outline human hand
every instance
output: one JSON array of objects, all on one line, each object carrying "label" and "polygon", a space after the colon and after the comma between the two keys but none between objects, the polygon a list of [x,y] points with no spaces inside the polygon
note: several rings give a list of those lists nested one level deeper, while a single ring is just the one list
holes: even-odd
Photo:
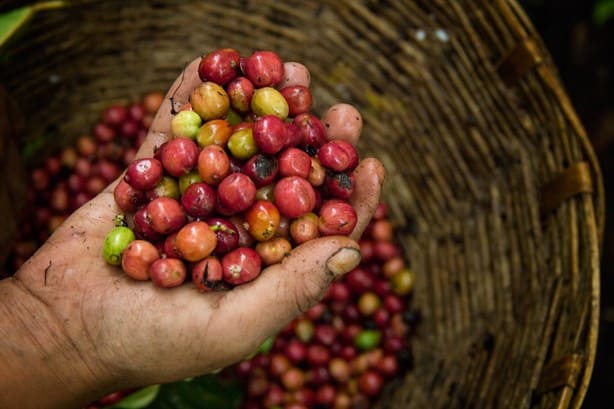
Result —
[{"label": "human hand", "polygon": [[[238,361],[255,350],[263,340],[272,335],[321,298],[332,280],[355,267],[361,261],[356,241],[368,223],[378,203],[385,170],[378,160],[368,157],[356,168],[356,189],[351,201],[358,214],[358,223],[350,237],[333,236],[315,239],[296,248],[279,264],[267,267],[257,279],[228,291],[200,293],[190,285],[168,290],[134,280],[106,263],[101,255],[102,244],[118,213],[112,194],[115,183],[70,216],[31,259],[10,279],[0,282],[0,320],[3,328],[14,329],[0,343],[0,367],[12,373],[12,384],[0,380],[0,408],[17,404],[21,407],[66,407],[83,405],[111,391],[150,384],[167,382],[202,374]],[[162,144],[169,136],[171,114],[188,100],[191,90],[199,83],[198,59],[189,64],[171,87],[137,156],[142,157],[152,156],[154,148]],[[21,364],[14,359],[20,355]]]}]

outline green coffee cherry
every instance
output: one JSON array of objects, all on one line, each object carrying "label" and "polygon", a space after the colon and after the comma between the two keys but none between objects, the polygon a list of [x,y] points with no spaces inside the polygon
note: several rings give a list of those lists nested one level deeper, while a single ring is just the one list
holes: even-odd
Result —
[{"label": "green coffee cherry", "polygon": [[132,230],[124,226],[116,226],[106,236],[103,246],[103,256],[106,262],[112,265],[121,265],[121,255],[125,248],[136,238]]},{"label": "green coffee cherry", "polygon": [[229,139],[227,145],[232,155],[236,158],[242,160],[248,159],[258,152],[258,148],[253,135],[252,128],[244,128],[232,134]]},{"label": "green coffee cherry", "polygon": [[197,135],[202,124],[202,120],[196,112],[187,110],[185,111],[181,111],[174,116],[171,121],[171,129],[174,136],[181,137],[187,137],[193,139],[195,139]]},{"label": "green coffee cherry", "polygon": [[287,101],[279,91],[271,87],[264,87],[255,90],[251,102],[252,111],[259,116],[263,116],[271,114],[276,116],[285,121],[289,113],[289,107]]},{"label": "green coffee cherry", "polygon": [[182,195],[188,187],[193,183],[202,182],[202,179],[199,174],[198,171],[192,171],[187,174],[179,177],[179,190]]},{"label": "green coffee cherry", "polygon": [[376,330],[372,330],[366,329],[357,334],[354,339],[354,345],[359,349],[365,351],[373,349],[378,345],[381,339],[381,335],[380,331]]}]

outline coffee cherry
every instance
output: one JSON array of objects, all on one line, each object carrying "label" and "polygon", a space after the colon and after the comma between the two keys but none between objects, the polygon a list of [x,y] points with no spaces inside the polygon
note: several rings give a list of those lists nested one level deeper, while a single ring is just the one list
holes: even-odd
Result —
[{"label": "coffee cherry", "polygon": [[197,113],[193,111],[179,111],[171,120],[171,132],[177,137],[184,137],[192,139],[196,139],[196,135],[197,136],[203,121]]},{"label": "coffee cherry", "polygon": [[400,271],[406,268],[405,263],[402,256],[396,256],[387,260],[382,266],[382,272],[386,277],[390,278]]},{"label": "coffee cherry", "polygon": [[227,120],[223,119],[214,119],[204,123],[200,128],[196,137],[196,141],[201,148],[211,145],[225,146],[233,131],[233,128]]},{"label": "coffee cherry", "polygon": [[148,206],[143,206],[137,210],[134,215],[134,231],[137,237],[152,242],[156,242],[163,238],[162,234],[154,230],[149,212],[148,211]]},{"label": "coffee cherry", "polygon": [[159,258],[151,264],[150,271],[150,278],[156,286],[164,288],[172,288],[181,285],[185,280],[187,273],[186,267],[183,261],[177,258]]},{"label": "coffee cherry", "polygon": [[172,176],[178,177],[189,173],[197,164],[199,158],[200,150],[195,142],[187,137],[176,137],[163,144],[159,149],[160,156],[160,160],[166,172]]},{"label": "coffee cherry", "polygon": [[146,192],[145,197],[150,201],[160,197],[164,197],[171,198],[176,200],[180,198],[180,193],[179,186],[175,178],[168,176],[163,176],[156,186],[152,189]]},{"label": "coffee cherry", "polygon": [[307,349],[304,343],[297,340],[291,340],[286,346],[285,350],[285,354],[293,364],[297,365],[304,361],[307,357]]},{"label": "coffee cherry", "polygon": [[360,312],[363,316],[370,316],[374,314],[381,305],[381,300],[374,292],[368,291],[362,294],[361,294],[358,300],[358,308]]},{"label": "coffee cherry", "polygon": [[208,81],[202,83],[196,87],[190,96],[190,102],[194,111],[205,121],[221,118],[226,114],[230,106],[230,100],[224,88],[212,81]]},{"label": "coffee cherry", "polygon": [[164,99],[164,95],[162,93],[153,91],[146,94],[143,98],[143,105],[145,112],[151,114],[155,114],[158,110],[162,103]]},{"label": "coffee cherry", "polygon": [[279,225],[280,219],[280,214],[278,209],[272,202],[264,200],[259,200],[254,202],[248,210],[244,213],[245,220],[249,227],[248,228],[249,233],[258,241],[264,241],[273,237]]},{"label": "coffee cherry", "polygon": [[289,359],[282,353],[275,353],[271,355],[269,366],[269,371],[271,376],[275,378],[280,378],[292,365]]},{"label": "coffee cherry", "polygon": [[177,233],[173,233],[169,235],[164,239],[163,248],[163,252],[165,256],[170,257],[177,258],[181,258],[181,255],[177,249],[176,244],[176,239]]},{"label": "coffee cherry", "polygon": [[104,123],[108,125],[113,127],[118,126],[128,118],[128,111],[124,106],[120,105],[111,105],[104,110],[102,117]]},{"label": "coffee cherry", "polygon": [[[315,393],[313,389],[307,386],[303,386],[305,387],[300,388],[292,393],[290,400],[296,403],[293,404],[299,407],[306,408],[310,408],[314,407],[315,403]],[[307,377],[307,375],[304,376]]]},{"label": "coffee cherry", "polygon": [[358,154],[354,146],[348,142],[341,140],[333,140],[322,145],[318,151],[317,156],[322,165],[336,172],[352,171],[358,164],[359,160]]},{"label": "coffee cherry", "polygon": [[277,116],[268,114],[261,117],[256,120],[253,125],[253,136],[258,149],[262,152],[268,154],[275,154],[283,148],[286,141],[286,128],[283,120]]},{"label": "coffee cherry", "polygon": [[307,347],[307,360],[310,365],[317,366],[323,366],[328,365],[330,358],[330,354],[329,350],[325,347],[321,345],[316,344],[312,344]]},{"label": "coffee cherry", "polygon": [[120,226],[116,226],[109,232],[105,238],[103,246],[103,256],[106,262],[112,265],[120,265],[122,260],[122,254],[131,242],[135,240],[135,235],[128,227]]},{"label": "coffee cherry", "polygon": [[245,73],[248,79],[257,87],[266,87],[273,86],[282,81],[284,72],[284,66],[282,61],[276,53],[271,51],[254,51],[247,59],[245,63]]},{"label": "coffee cherry", "polygon": [[321,121],[314,115],[309,113],[298,114],[293,120],[293,123],[298,127],[301,138],[299,144],[304,147],[310,147],[318,149],[327,142],[325,128]]},{"label": "coffee cherry", "polygon": [[256,244],[255,250],[261,258],[263,264],[267,266],[273,264],[279,263],[284,257],[290,253],[292,246],[288,240],[282,237],[275,237],[273,238]]},{"label": "coffee cherry", "polygon": [[284,148],[295,147],[300,145],[301,139],[301,132],[298,126],[292,122],[285,122],[285,141]]},{"label": "coffee cherry", "polygon": [[192,266],[191,277],[192,275],[192,281],[198,290],[202,292],[211,291],[219,288],[222,284],[223,273],[222,270],[222,264],[217,257],[210,256],[203,259]]},{"label": "coffee cherry", "polygon": [[214,217],[206,220],[212,231],[216,234],[217,242],[214,253],[218,255],[224,254],[236,248],[239,244],[239,239],[240,237],[238,229],[236,225],[230,221],[223,218]]},{"label": "coffee cherry", "polygon": [[248,78],[244,77],[237,77],[231,81],[225,86],[230,99],[231,107],[238,112],[245,113],[249,111],[254,90],[254,86]]},{"label": "coffee cherry", "polygon": [[270,87],[263,87],[255,90],[251,100],[251,109],[257,116],[274,115],[284,121],[288,116],[289,110],[288,103],[281,93],[274,88]]},{"label": "coffee cherry", "polygon": [[211,52],[202,57],[198,67],[198,75],[203,82],[212,81],[220,85],[224,85],[236,77],[240,70],[240,55],[236,50],[229,48],[222,48]]},{"label": "coffee cherry", "polygon": [[368,396],[375,396],[379,395],[381,391],[384,384],[384,381],[381,375],[377,372],[373,370],[368,370],[361,375],[358,380],[358,384],[359,390],[363,393]]},{"label": "coffee cherry", "polygon": [[[134,188],[123,179],[122,178],[115,187],[113,193],[115,202],[122,211],[127,212],[135,212],[138,207],[144,202],[145,196],[144,192]],[[78,186],[73,189],[77,191],[81,189]],[[75,175],[71,175],[77,177],[82,181],[83,179]]]},{"label": "coffee cherry", "polygon": [[328,365],[328,369],[331,376],[335,380],[340,383],[347,383],[351,377],[351,368],[347,360],[342,358],[336,357],[332,358]]},{"label": "coffee cherry", "polygon": [[256,242],[252,236],[248,232],[246,224],[241,216],[237,215],[232,215],[228,219],[236,228],[238,232],[239,239],[238,239],[237,247],[253,247]]},{"label": "coffee cherry", "polygon": [[320,235],[318,227],[318,216],[311,212],[309,212],[292,220],[290,227],[290,235],[292,239],[297,245],[316,238]]},{"label": "coffee cherry", "polygon": [[256,192],[256,187],[255,185],[248,176],[241,173],[232,173],[223,179],[219,185],[217,191],[218,200],[223,207],[228,210],[231,214],[241,212],[249,208],[255,200]]},{"label": "coffee cherry", "polygon": [[182,257],[188,261],[196,262],[210,255],[217,245],[217,237],[208,224],[202,221],[195,221],[187,224],[178,231],[175,241],[175,246]]},{"label": "coffee cherry", "polygon": [[163,176],[163,168],[161,163],[159,160],[152,158],[144,158],[132,162],[128,167],[124,179],[126,182],[136,189],[144,191],[153,189]]},{"label": "coffee cherry", "polygon": [[363,330],[355,336],[354,341],[354,345],[359,349],[364,351],[366,350],[370,350],[374,348],[380,343],[381,337],[381,332],[377,330]]},{"label": "coffee cherry", "polygon": [[300,369],[294,367],[290,368],[283,373],[281,377],[281,381],[286,390],[290,391],[294,391],[300,389],[304,385],[305,381],[305,377],[303,373]]},{"label": "coffee cherry", "polygon": [[275,156],[262,154],[256,154],[249,159],[242,168],[242,172],[251,178],[255,185],[260,188],[268,185],[271,186],[278,174],[279,168],[278,161]]},{"label": "coffee cherry", "polygon": [[309,343],[313,336],[315,328],[314,324],[311,320],[300,318],[296,320],[294,327],[294,333],[296,337],[300,340],[305,343]]},{"label": "coffee cherry", "polygon": [[261,261],[256,251],[248,247],[239,247],[223,256],[222,261],[223,274],[224,280],[230,284],[237,285],[245,283],[253,280],[261,273]]},{"label": "coffee cherry", "polygon": [[96,153],[98,148],[96,141],[93,137],[89,136],[82,136],[77,139],[76,144],[76,149],[79,155],[86,157],[93,157]]},{"label": "coffee cherry", "polygon": [[104,180],[106,184],[110,183],[115,180],[119,176],[121,172],[118,166],[114,163],[109,160],[101,159],[93,166],[92,171],[94,175],[100,176]]},{"label": "coffee cherry", "polygon": [[186,190],[191,184],[201,182],[203,181],[198,171],[192,171],[188,173],[179,177],[178,182],[180,194],[184,194]]},{"label": "coffee cherry", "polygon": [[122,269],[127,275],[136,280],[148,280],[150,277],[150,268],[153,262],[161,258],[156,247],[148,241],[144,240],[133,240],[126,248],[123,253],[121,263]]},{"label": "coffee cherry", "polygon": [[404,269],[396,273],[391,279],[391,283],[393,292],[398,295],[403,296],[409,294],[413,290],[414,280],[414,275],[412,271],[408,269]]},{"label": "coffee cherry", "polygon": [[191,185],[186,189],[181,199],[181,203],[186,213],[195,218],[205,218],[215,209],[216,193],[207,183],[199,182]]},{"label": "coffee cherry", "polygon": [[343,235],[349,235],[353,230],[357,222],[357,215],[355,209],[348,203],[334,198],[323,203],[320,209],[319,222],[319,230],[322,235],[334,235],[338,234]]},{"label": "coffee cherry", "polygon": [[336,339],[337,335],[336,331],[332,325],[324,324],[315,326],[314,336],[314,340],[319,343],[326,346],[331,346]]},{"label": "coffee cherry", "polygon": [[317,158],[313,157],[309,157],[311,161],[309,173],[307,177],[308,181],[315,187],[323,185],[326,179],[326,171]]},{"label": "coffee cherry", "polygon": [[316,403],[324,407],[328,407],[334,403],[336,395],[336,390],[331,384],[325,384],[321,386],[316,390]]},{"label": "coffee cherry", "polygon": [[279,180],[274,189],[274,199],[281,214],[290,218],[296,218],[314,210],[316,200],[315,193],[313,188],[306,179],[296,176],[289,176]]},{"label": "coffee cherry", "polygon": [[355,185],[355,181],[353,173],[342,172],[337,173],[330,173],[326,176],[325,183],[326,190],[329,195],[333,198],[345,200],[349,200],[351,196],[354,191]]},{"label": "coffee cherry", "polygon": [[201,150],[198,159],[198,174],[204,182],[210,185],[216,185],[222,181],[230,172],[230,160],[224,149],[217,145],[209,145]]},{"label": "coffee cherry", "polygon": [[283,403],[286,393],[285,389],[276,383],[271,383],[269,386],[267,391],[261,400],[266,408],[279,407]]},{"label": "coffee cherry", "polygon": [[290,86],[280,89],[280,92],[284,97],[288,103],[289,109],[289,116],[293,117],[299,114],[309,112],[312,104],[312,94],[308,87],[300,85],[293,85],[295,86]]},{"label": "coffee cherry", "polygon": [[178,201],[174,199],[165,197],[161,197],[153,200],[147,204],[147,213],[151,224],[151,228],[156,232],[162,234],[169,234],[177,231],[186,224],[186,217],[182,208]]},{"label": "coffee cherry", "polygon": [[234,157],[240,160],[247,160],[258,152],[258,148],[253,135],[253,130],[250,128],[243,128],[243,129],[233,132],[228,141],[227,145],[233,157]]},{"label": "coffee cherry", "polygon": [[281,152],[278,157],[279,163],[279,172],[280,176],[298,176],[307,179],[309,176],[311,169],[312,162],[310,156],[302,150],[292,147],[290,147]]}]

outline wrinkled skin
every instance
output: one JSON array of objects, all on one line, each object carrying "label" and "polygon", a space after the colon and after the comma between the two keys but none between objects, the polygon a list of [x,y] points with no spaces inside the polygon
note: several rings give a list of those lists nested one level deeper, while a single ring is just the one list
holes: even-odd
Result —
[{"label": "wrinkled skin", "polygon": [[[168,290],[156,288],[152,283],[132,280],[117,268],[106,264],[101,255],[102,242],[119,211],[113,199],[113,184],[67,219],[36,254],[11,278],[0,281],[0,324],[3,334],[0,338],[0,408],[82,407],[93,400],[114,390],[176,380],[205,373],[238,361],[256,349],[260,343],[318,300],[335,276],[343,274],[359,263],[356,240],[365,228],[378,202],[385,169],[376,159],[365,159],[356,170],[356,191],[351,199],[358,213],[358,223],[351,237],[330,237],[318,239],[301,245],[279,264],[269,266],[258,279],[227,292],[198,292],[191,284]],[[171,112],[187,102],[192,88],[200,82],[197,72],[199,58],[190,64],[171,87],[153,123],[148,137],[137,156],[148,157],[169,137]]]}]

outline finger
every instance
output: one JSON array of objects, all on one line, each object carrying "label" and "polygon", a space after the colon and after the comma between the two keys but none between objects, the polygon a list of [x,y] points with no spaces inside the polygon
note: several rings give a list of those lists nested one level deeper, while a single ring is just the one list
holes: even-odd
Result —
[{"label": "finger", "polygon": [[[161,145],[171,137],[171,121],[174,114],[180,110],[182,106],[188,102],[191,93],[201,81],[198,72],[198,67],[201,59],[200,57],[195,59],[190,63],[186,67],[176,79],[167,92],[152,122],[145,140],[142,144],[134,158],[141,158],[152,157],[156,148]],[[112,192],[116,185],[123,176],[122,174],[104,190],[104,194]],[[105,200],[109,200],[108,194],[105,194]]]},{"label": "finger", "polygon": [[136,157],[153,157],[154,149],[169,139],[171,135],[171,121],[173,116],[180,110],[182,106],[188,102],[191,92],[202,82],[198,74],[198,68],[201,58],[199,57],[188,64],[169,89],[151,124],[147,137],[137,153]]},{"label": "finger", "polygon": [[[281,330],[287,323],[321,299],[332,280],[355,268],[360,263],[360,254],[358,244],[348,237],[330,236],[307,242],[294,249],[281,263],[267,267],[256,280],[235,288],[219,300],[219,307],[215,312],[209,323],[208,330],[209,334],[224,334],[222,343],[213,346],[220,349],[218,355],[237,360],[241,359],[258,347],[263,340]],[[218,362],[221,367],[230,362]],[[216,356],[216,352],[209,355]]]},{"label": "finger", "polygon": [[357,223],[353,231],[350,236],[355,240],[358,240],[369,223],[379,203],[380,199],[381,188],[385,178],[385,171],[384,167],[380,161],[374,158],[365,158],[354,171],[355,181],[355,189],[349,201],[357,212]]}]

